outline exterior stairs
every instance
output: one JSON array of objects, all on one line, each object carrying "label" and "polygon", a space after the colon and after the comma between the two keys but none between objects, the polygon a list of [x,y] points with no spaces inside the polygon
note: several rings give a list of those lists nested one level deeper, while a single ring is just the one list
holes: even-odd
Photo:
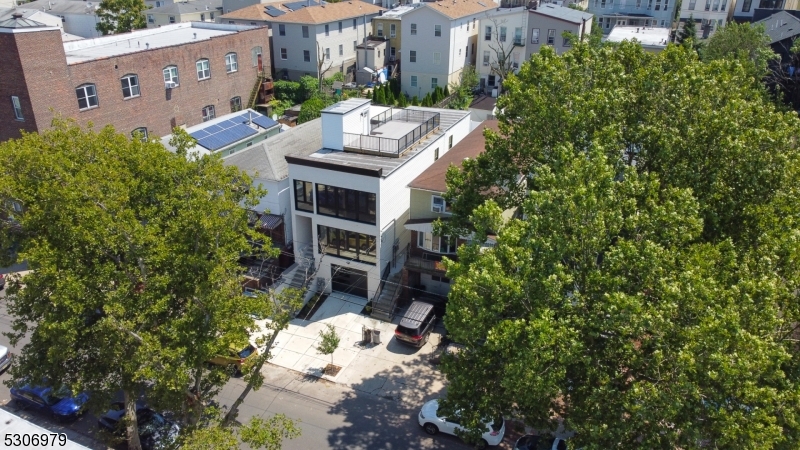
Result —
[{"label": "exterior stairs", "polygon": [[394,314],[396,304],[401,292],[402,271],[399,271],[388,277],[384,283],[382,283],[382,288],[377,292],[372,305],[371,317],[380,320],[391,322]]}]

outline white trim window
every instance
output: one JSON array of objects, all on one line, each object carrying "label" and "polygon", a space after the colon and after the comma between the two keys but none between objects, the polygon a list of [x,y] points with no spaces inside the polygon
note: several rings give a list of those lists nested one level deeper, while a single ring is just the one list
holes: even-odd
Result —
[{"label": "white trim window", "polygon": [[416,35],[417,33],[417,24],[413,23],[411,24],[410,25],[410,34],[412,35]]},{"label": "white trim window", "polygon": [[124,99],[134,98],[140,96],[140,92],[137,75],[133,74],[129,74],[121,78],[122,91]]},{"label": "white trim window", "polygon": [[390,38],[395,38],[396,36],[396,24],[390,24]]},{"label": "white trim window", "polygon": [[434,25],[434,36],[437,37],[441,37],[442,35],[442,29],[441,25]]},{"label": "white trim window", "polygon": [[205,80],[210,78],[210,67],[208,59],[201,59],[196,62],[196,66],[197,76],[198,81]]},{"label": "white trim window", "polygon": [[416,52],[415,50],[411,50],[410,52],[409,50],[409,56],[411,64],[416,62]]},{"label": "white trim window", "polygon": [[428,251],[445,254],[455,254],[457,250],[456,240],[447,236],[435,236],[431,233],[423,232],[417,232],[417,247]]},{"label": "white trim window", "polygon": [[438,65],[441,63],[441,53],[439,52],[433,52],[433,64]]},{"label": "white trim window", "polygon": [[24,121],[24,117],[22,111],[21,104],[18,96],[11,96],[12,105],[14,110],[15,119],[20,121]]},{"label": "white trim window", "polygon": [[377,36],[379,37],[383,37],[383,23],[377,23]]},{"label": "white trim window", "polygon": [[410,79],[411,87],[417,87],[418,85],[418,79],[416,75],[412,75]]},{"label": "white trim window", "polygon": [[431,89],[433,89],[435,90],[438,85],[438,78],[436,77],[432,77],[431,80]]},{"label": "white trim window", "polygon": [[165,83],[166,84],[172,83],[172,86],[175,87],[179,86],[178,68],[173,65],[172,66],[168,66],[163,69],[163,75]]},{"label": "white trim window", "polygon": [[93,84],[85,84],[76,88],[76,93],[80,110],[82,111],[98,107],[98,98],[95,85]]},{"label": "white trim window", "polygon": [[442,196],[432,195],[431,198],[431,211],[435,213],[451,214],[451,207]]},{"label": "white trim window", "polygon": [[226,72],[229,73],[238,72],[238,58],[236,53],[232,52],[225,55]]},{"label": "white trim window", "polygon": [[203,122],[205,122],[211,120],[215,118],[215,107],[212,105],[208,105],[202,109],[202,116]]},{"label": "white trim window", "polygon": [[281,60],[287,60],[288,58],[288,52],[286,48],[281,48],[280,51],[280,56]]}]

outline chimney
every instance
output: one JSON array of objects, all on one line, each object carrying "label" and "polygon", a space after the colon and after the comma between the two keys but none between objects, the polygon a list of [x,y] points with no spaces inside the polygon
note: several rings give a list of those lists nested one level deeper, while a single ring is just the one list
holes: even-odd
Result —
[{"label": "chimney", "polygon": [[13,15],[12,13],[12,18],[15,19],[20,19],[24,16],[20,13],[14,13]]}]

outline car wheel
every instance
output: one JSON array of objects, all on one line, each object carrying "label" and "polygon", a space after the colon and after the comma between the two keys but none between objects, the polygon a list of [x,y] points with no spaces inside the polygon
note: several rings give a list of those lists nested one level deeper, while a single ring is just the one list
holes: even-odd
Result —
[{"label": "car wheel", "polygon": [[437,426],[431,423],[426,423],[423,427],[426,433],[430,435],[434,435],[438,433],[440,431],[439,430]]},{"label": "car wheel", "polygon": [[483,450],[487,448],[488,446],[488,444],[486,440],[482,439],[475,445],[475,449],[479,450]]}]

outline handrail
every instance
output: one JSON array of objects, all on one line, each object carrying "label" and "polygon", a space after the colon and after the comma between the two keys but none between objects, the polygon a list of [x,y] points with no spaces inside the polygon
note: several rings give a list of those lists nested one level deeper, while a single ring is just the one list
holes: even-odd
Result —
[{"label": "handrail", "polygon": [[429,133],[439,127],[440,123],[440,113],[431,113],[423,111],[410,111],[418,114],[394,114],[392,120],[417,121],[415,116],[421,116],[421,118],[426,120],[405,135],[398,139],[349,133],[344,133],[344,147],[358,149],[380,153],[386,153],[392,155],[398,155],[411,146],[420,140]]}]

